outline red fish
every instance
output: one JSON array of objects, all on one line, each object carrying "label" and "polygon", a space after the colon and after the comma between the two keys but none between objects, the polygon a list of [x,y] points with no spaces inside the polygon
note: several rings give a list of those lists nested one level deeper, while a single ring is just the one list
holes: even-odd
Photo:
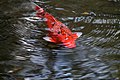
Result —
[{"label": "red fish", "polygon": [[55,43],[60,44],[61,44],[66,47],[68,48],[72,48],[76,47],[76,45],[75,40],[83,34],[80,32],[72,33],[70,29],[65,25],[59,21],[57,19],[47,12],[42,8],[34,3],[32,4],[34,4],[34,8],[36,11],[36,16],[40,18],[46,18],[46,21],[45,21],[49,29],[48,28],[48,33],[46,37],[43,37],[44,40]]}]

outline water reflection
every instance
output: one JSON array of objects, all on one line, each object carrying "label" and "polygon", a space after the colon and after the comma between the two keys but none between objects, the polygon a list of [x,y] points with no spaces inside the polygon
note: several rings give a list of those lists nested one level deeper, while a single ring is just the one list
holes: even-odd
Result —
[{"label": "water reflection", "polygon": [[[50,59],[49,58],[47,63],[48,67],[51,71],[53,76],[51,76],[51,79],[56,80],[54,79],[59,79],[57,80],[62,79],[60,80],[64,79],[69,80],[73,80],[71,71],[72,69],[72,56],[71,58],[72,54],[69,54],[72,52],[68,52],[70,53],[68,54],[64,52],[64,55],[62,51],[63,56],[62,54],[61,56],[61,52],[60,54],[61,51],[57,50],[58,51],[53,51],[55,55],[56,54],[56,56],[54,56],[53,60],[50,60],[53,58],[49,57]],[[54,63],[53,61],[54,59]]]}]

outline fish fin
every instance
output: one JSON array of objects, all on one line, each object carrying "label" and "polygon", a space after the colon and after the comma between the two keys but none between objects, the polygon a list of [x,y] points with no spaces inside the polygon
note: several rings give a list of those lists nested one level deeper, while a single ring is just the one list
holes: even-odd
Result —
[{"label": "fish fin", "polygon": [[43,37],[43,39],[49,42],[56,42],[50,37]]},{"label": "fish fin", "polygon": [[82,32],[76,32],[77,37],[80,37],[82,34]]},{"label": "fish fin", "polygon": [[82,35],[82,32],[74,32],[76,33],[72,33],[74,34],[72,35],[75,40]]}]

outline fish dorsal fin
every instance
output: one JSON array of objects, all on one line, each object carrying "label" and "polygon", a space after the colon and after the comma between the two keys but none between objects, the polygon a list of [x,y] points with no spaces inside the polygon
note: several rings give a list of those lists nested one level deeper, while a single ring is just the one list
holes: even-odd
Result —
[{"label": "fish dorsal fin", "polygon": [[47,37],[43,37],[43,39],[49,42],[56,42],[50,37],[45,36]]}]

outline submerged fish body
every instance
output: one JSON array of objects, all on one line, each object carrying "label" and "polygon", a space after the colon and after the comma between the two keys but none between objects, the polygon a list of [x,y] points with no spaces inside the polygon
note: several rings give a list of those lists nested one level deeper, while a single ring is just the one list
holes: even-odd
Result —
[{"label": "submerged fish body", "polygon": [[72,48],[76,47],[76,45],[75,40],[83,34],[80,32],[72,33],[70,29],[65,25],[59,21],[57,19],[47,12],[43,10],[44,9],[34,3],[32,4],[34,4],[34,8],[36,11],[36,16],[42,18],[46,18],[46,21],[45,21],[49,29],[48,28],[48,33],[46,37],[43,37],[44,40],[55,43],[60,44],[61,44],[66,47],[68,48]]}]

